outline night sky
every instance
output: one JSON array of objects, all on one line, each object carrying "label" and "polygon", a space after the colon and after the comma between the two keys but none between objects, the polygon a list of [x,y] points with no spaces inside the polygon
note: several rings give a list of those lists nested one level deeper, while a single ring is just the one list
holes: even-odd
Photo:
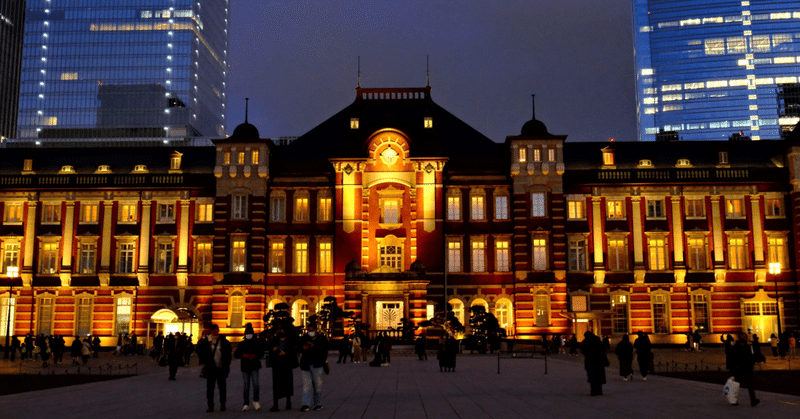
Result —
[{"label": "night sky", "polygon": [[262,137],[300,136],[354,101],[357,81],[357,56],[361,56],[361,87],[423,87],[426,83],[426,55],[430,56],[430,82],[434,101],[493,140],[502,143],[507,135],[518,135],[522,124],[531,117],[531,94],[536,94],[536,117],[544,122],[552,134],[567,135],[569,141],[631,141],[636,140],[634,77],[630,2],[594,0],[448,0],[359,0],[231,0],[228,94],[228,134],[244,119],[244,97],[250,97],[249,121],[259,129]]}]

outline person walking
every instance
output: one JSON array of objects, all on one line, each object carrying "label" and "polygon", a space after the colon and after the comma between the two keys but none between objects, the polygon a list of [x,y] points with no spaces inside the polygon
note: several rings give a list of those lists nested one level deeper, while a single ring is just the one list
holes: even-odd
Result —
[{"label": "person walking", "polygon": [[421,333],[415,342],[415,352],[418,356],[420,361],[427,360],[427,355],[426,350],[427,342],[426,333]]},{"label": "person walking", "polygon": [[570,348],[569,355],[573,356],[577,356],[578,354],[578,348],[579,346],[577,338],[575,334],[572,334],[569,340],[569,344]]},{"label": "person walking", "polygon": [[163,332],[159,331],[157,335],[154,339],[154,360],[158,360],[161,356],[163,350],[164,342],[164,337]]},{"label": "person walking", "polygon": [[362,342],[361,338],[360,333],[356,333],[352,341],[351,357],[353,363],[361,363],[361,348]]},{"label": "person walking", "polygon": [[269,366],[272,370],[273,404],[269,411],[274,412],[279,411],[278,403],[280,399],[286,398],[286,410],[291,410],[291,397],[294,395],[293,390],[293,370],[299,366],[297,357],[293,341],[289,339],[286,333],[281,327],[269,344]]},{"label": "person walking", "polygon": [[349,336],[345,335],[340,341],[339,352],[339,356],[336,364],[342,363],[346,364],[347,357],[350,355],[351,347]]},{"label": "person walking", "polygon": [[602,385],[606,383],[605,368],[608,364],[605,346],[599,337],[589,331],[584,333],[584,339],[581,344],[581,351],[585,358],[584,365],[587,372],[587,377],[590,384],[590,396],[594,396],[603,395],[602,389]]},{"label": "person walking", "polygon": [[773,358],[777,358],[779,353],[778,352],[778,346],[779,340],[775,333],[772,333],[769,340],[770,344],[771,351],[773,356]]},{"label": "person walking", "polygon": [[731,353],[732,347],[735,342],[730,334],[720,337],[724,346],[724,350],[726,357],[726,369],[731,371],[732,367],[732,358]]},{"label": "person walking", "polygon": [[650,366],[653,360],[652,345],[650,341],[649,336],[641,330],[637,332],[637,338],[634,343],[634,348],[636,349],[637,357],[637,362],[639,366],[643,381],[647,381],[646,377],[650,369]]},{"label": "person walking", "polygon": [[760,401],[756,396],[754,389],[754,365],[756,361],[753,351],[747,340],[747,333],[739,333],[739,339],[731,349],[732,365],[731,373],[736,381],[743,387],[748,388],[751,406],[755,407]]},{"label": "person walking", "polygon": [[204,367],[204,372],[206,380],[207,413],[214,412],[214,397],[215,387],[219,388],[220,411],[226,411],[226,380],[229,374],[232,357],[232,350],[230,342],[223,336],[219,335],[219,326],[213,323],[210,328],[210,334],[198,344],[198,355]]},{"label": "person walking", "polygon": [[171,333],[165,338],[164,347],[164,357],[166,358],[166,362],[169,367],[169,381],[175,381],[178,364],[176,350],[176,339],[173,333]]},{"label": "person walking", "polygon": [[390,366],[391,358],[392,344],[393,344],[391,336],[388,333],[384,332],[384,336],[381,343],[382,349],[382,366]]},{"label": "person walking", "polygon": [[83,345],[80,340],[79,336],[75,336],[74,340],[71,344],[70,349],[70,354],[72,358],[72,365],[78,365],[80,359]]},{"label": "person walking", "polygon": [[261,360],[264,352],[260,340],[256,338],[253,327],[251,323],[247,323],[245,327],[244,340],[240,342],[233,356],[235,359],[241,359],[240,366],[244,383],[243,390],[243,411],[248,411],[250,402],[250,385],[252,382],[253,388],[253,407],[256,411],[260,410],[259,398],[260,394],[260,387],[259,376],[261,365]]},{"label": "person walking", "polygon": [[307,325],[307,333],[301,337],[298,347],[301,353],[300,362],[301,375],[303,383],[302,406],[300,410],[304,412],[309,411],[312,401],[314,404],[313,410],[322,410],[322,400],[323,370],[327,362],[328,348],[328,339],[323,335],[317,333],[316,323],[312,322]]},{"label": "person walking", "polygon": [[616,347],[615,352],[619,361],[620,374],[623,378],[623,381],[633,380],[633,370],[632,366],[634,349],[628,334],[624,334],[621,341]]}]

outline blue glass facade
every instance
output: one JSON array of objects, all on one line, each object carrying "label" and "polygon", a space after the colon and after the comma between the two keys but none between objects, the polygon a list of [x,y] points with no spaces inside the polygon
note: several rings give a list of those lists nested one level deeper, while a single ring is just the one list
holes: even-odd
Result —
[{"label": "blue glass facade", "polygon": [[653,141],[661,130],[677,132],[682,140],[723,140],[738,132],[755,140],[781,138],[782,132],[798,123],[798,101],[796,95],[800,73],[800,7],[797,1],[762,0],[742,1],[717,0],[633,0],[633,15],[639,140]]},{"label": "blue glass facade", "polygon": [[18,134],[19,138],[37,138],[50,129],[66,132],[73,129],[100,128],[162,128],[169,137],[189,135],[224,136],[226,127],[226,84],[229,8],[229,0],[28,0],[25,26]]}]

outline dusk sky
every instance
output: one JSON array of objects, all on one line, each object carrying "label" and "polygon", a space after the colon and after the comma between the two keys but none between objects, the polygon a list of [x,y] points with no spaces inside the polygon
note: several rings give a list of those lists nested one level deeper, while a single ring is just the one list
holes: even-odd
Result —
[{"label": "dusk sky", "polygon": [[244,97],[250,97],[249,121],[259,129],[262,137],[300,136],[354,101],[357,78],[357,59],[361,56],[361,87],[423,87],[426,82],[426,55],[430,55],[430,82],[434,101],[493,140],[501,142],[509,135],[518,135],[522,124],[531,117],[531,93],[536,94],[536,117],[544,122],[552,134],[567,135],[569,141],[632,141],[636,140],[634,80],[630,1],[570,0],[418,1],[354,0],[231,0],[228,102],[228,134],[244,120]]}]

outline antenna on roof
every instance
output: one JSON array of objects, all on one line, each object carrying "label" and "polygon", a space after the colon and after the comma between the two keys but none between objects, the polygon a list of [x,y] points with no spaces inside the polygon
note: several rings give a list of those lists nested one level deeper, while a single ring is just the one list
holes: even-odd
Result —
[{"label": "antenna on roof", "polygon": [[429,67],[429,55],[426,55],[426,87],[430,87]]},{"label": "antenna on roof", "polygon": [[360,80],[360,56],[358,56],[358,73],[357,84],[357,88],[359,88],[361,87]]},{"label": "antenna on roof", "polygon": [[534,120],[536,119],[535,114],[535,94],[532,94],[532,120]]},{"label": "antenna on roof", "polygon": [[249,102],[249,98],[245,98],[246,100],[245,118],[245,123],[248,123],[248,112]]}]

